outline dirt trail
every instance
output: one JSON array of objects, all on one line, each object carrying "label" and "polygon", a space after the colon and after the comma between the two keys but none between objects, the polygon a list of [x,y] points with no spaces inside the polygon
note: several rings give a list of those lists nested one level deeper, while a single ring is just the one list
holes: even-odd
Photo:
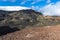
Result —
[{"label": "dirt trail", "polygon": [[5,36],[0,36],[0,40],[60,40],[60,25],[56,25],[58,26],[53,26],[41,27],[34,28],[21,30],[22,31],[18,31],[4,35]]}]

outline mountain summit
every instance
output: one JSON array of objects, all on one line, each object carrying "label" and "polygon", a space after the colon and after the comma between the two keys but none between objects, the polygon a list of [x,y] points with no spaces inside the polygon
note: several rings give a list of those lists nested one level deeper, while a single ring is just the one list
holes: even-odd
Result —
[{"label": "mountain summit", "polygon": [[4,24],[4,27],[6,25],[12,28],[17,27],[23,28],[28,26],[32,26],[36,24],[37,22],[37,18],[39,15],[43,15],[42,14],[31,9],[22,9],[24,10],[16,11],[7,11],[1,10],[0,13],[0,26],[1,28]]}]

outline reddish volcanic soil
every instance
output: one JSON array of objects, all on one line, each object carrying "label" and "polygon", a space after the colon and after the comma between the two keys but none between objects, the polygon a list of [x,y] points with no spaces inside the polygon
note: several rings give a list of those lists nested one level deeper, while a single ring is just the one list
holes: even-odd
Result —
[{"label": "reddish volcanic soil", "polygon": [[11,33],[1,36],[0,35],[0,40],[60,40],[60,25],[56,25],[58,26],[51,26],[43,27],[39,27],[35,28],[25,29]]}]

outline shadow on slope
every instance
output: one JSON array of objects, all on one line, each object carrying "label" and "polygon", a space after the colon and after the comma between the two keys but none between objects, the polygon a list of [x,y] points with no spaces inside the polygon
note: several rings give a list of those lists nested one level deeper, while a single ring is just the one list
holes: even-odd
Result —
[{"label": "shadow on slope", "polygon": [[18,28],[14,28],[6,27],[0,27],[0,36],[4,35],[8,33],[10,33],[20,30]]}]

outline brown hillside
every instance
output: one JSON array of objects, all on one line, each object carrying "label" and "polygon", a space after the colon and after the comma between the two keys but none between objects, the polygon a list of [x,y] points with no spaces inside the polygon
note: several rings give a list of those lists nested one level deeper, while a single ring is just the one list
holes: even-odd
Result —
[{"label": "brown hillside", "polygon": [[28,29],[26,29],[12,33],[7,34],[3,36],[0,36],[0,40],[60,40],[60,25],[56,25],[58,26],[52,26],[40,27]]}]

